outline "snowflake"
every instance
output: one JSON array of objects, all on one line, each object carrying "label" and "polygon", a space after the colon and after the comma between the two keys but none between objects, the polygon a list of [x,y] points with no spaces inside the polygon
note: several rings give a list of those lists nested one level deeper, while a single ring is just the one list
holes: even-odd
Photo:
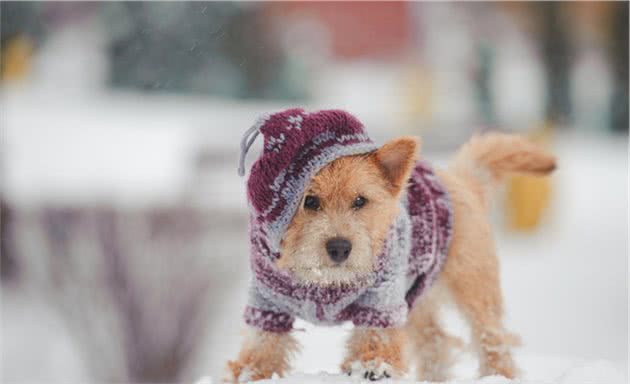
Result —
[{"label": "snowflake", "polygon": [[272,136],[268,138],[268,141],[266,147],[267,150],[276,152],[278,153],[282,147],[282,145],[285,141],[285,136],[284,134],[280,134],[277,138]]},{"label": "snowflake", "polygon": [[301,124],[304,118],[300,115],[296,115],[294,116],[290,116],[286,119],[290,124],[287,128],[287,130],[294,129],[301,130]]}]

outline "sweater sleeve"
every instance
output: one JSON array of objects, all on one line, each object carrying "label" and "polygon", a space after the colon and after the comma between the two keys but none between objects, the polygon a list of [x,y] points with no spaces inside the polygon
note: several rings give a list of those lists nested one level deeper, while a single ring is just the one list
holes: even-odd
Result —
[{"label": "sweater sleeve", "polygon": [[263,297],[261,293],[256,288],[255,284],[252,284],[249,295],[249,300],[244,313],[244,319],[247,324],[263,331],[279,333],[288,332],[293,328],[294,317],[282,310],[270,301]]}]

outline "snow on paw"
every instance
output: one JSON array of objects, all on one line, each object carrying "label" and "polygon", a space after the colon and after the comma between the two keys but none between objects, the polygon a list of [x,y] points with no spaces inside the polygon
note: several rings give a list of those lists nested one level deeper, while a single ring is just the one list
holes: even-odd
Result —
[{"label": "snow on paw", "polygon": [[356,378],[365,379],[373,381],[390,378],[398,375],[394,371],[393,366],[381,361],[371,360],[369,361],[354,361],[349,364],[346,373],[350,376]]},{"label": "snow on paw", "polygon": [[239,383],[245,383],[249,382],[253,380],[254,375],[253,371],[252,371],[246,367],[241,370],[241,371],[236,380]]}]

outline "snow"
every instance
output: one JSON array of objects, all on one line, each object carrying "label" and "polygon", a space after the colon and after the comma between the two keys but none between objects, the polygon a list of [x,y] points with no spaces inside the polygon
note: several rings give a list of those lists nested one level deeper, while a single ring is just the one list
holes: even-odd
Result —
[{"label": "snow", "polygon": [[[549,354],[534,351],[526,346],[515,350],[515,360],[520,371],[518,379],[511,380],[501,377],[493,377],[477,378],[477,360],[470,350],[463,351],[456,361],[452,371],[451,384],[605,384],[619,384],[627,382],[625,361],[615,362],[596,358],[590,359]],[[345,325],[338,328],[317,327],[299,320],[295,327],[302,330],[295,333],[303,348],[295,360],[295,366],[289,377],[260,381],[260,383],[299,384],[340,383],[366,383],[371,382],[355,377],[351,378],[339,372],[338,366],[342,360],[344,351],[343,344],[351,326]],[[412,372],[405,379],[397,380],[388,379],[379,381],[385,383],[415,383]],[[221,376],[215,375],[215,384]],[[209,376],[201,379],[209,380]]]},{"label": "snow", "polygon": [[559,378],[559,383],[567,384],[578,383],[621,383],[625,381],[624,379],[614,367],[611,363],[603,360],[598,360],[592,362],[581,364],[570,369]]},{"label": "snow", "polygon": [[[620,384],[625,382],[624,378],[611,363],[603,360],[587,362],[581,362],[570,365],[563,373],[543,380],[537,379],[516,379],[512,380],[499,376],[491,376],[475,379],[471,378],[454,380],[449,380],[446,384],[576,384]],[[340,374],[332,374],[323,372],[309,374],[303,373],[292,374],[284,378],[274,378],[256,382],[262,384],[314,384],[337,383],[372,383],[372,381]],[[543,359],[532,359],[533,366],[527,366],[529,371],[544,370],[549,366],[566,364],[561,358],[556,361],[552,358]],[[378,381],[382,383],[397,383],[401,384],[424,383],[429,382],[419,382],[409,379],[387,379]],[[213,384],[213,379],[207,376],[198,380],[195,384]]]},{"label": "snow", "polygon": [[[18,296],[13,294],[4,288],[1,293],[2,315],[0,338],[0,349],[2,356],[2,363],[0,367],[0,381],[7,383],[12,382],[49,383],[80,383],[86,380],[87,375],[83,362],[72,337],[71,332],[54,312],[50,311],[46,304],[29,294]],[[28,380],[21,380],[16,378],[24,377],[24,372],[28,372]]]}]

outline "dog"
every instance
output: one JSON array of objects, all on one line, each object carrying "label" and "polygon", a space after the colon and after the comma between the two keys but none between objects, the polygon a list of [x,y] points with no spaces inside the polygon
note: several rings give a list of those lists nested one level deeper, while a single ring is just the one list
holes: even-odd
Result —
[{"label": "dog", "polygon": [[[450,230],[445,259],[435,280],[410,307],[403,321],[395,326],[355,326],[346,345],[346,355],[340,370],[350,375],[373,380],[406,375],[410,364],[415,363],[418,380],[441,381],[449,379],[449,368],[453,362],[453,350],[461,346],[460,340],[444,332],[437,311],[448,302],[452,302],[470,326],[472,346],[479,356],[479,376],[498,375],[513,378],[518,373],[510,351],[519,339],[506,330],[502,321],[503,305],[499,277],[499,266],[488,215],[489,201],[496,186],[509,174],[516,173],[543,176],[550,174],[556,167],[556,158],[519,135],[491,133],[473,137],[459,149],[446,169],[435,171],[435,177],[448,194],[451,212]],[[389,231],[399,216],[403,200],[411,194],[410,179],[424,165],[418,160],[419,140],[412,137],[399,137],[373,151],[337,158],[322,168],[310,179],[283,237],[275,266],[301,283],[318,288],[348,286],[374,274],[379,255],[386,244]],[[299,350],[298,344],[288,329],[267,331],[250,327],[237,359],[228,363],[227,381],[234,382],[267,379],[274,375],[285,376],[290,369],[290,357]]]}]

